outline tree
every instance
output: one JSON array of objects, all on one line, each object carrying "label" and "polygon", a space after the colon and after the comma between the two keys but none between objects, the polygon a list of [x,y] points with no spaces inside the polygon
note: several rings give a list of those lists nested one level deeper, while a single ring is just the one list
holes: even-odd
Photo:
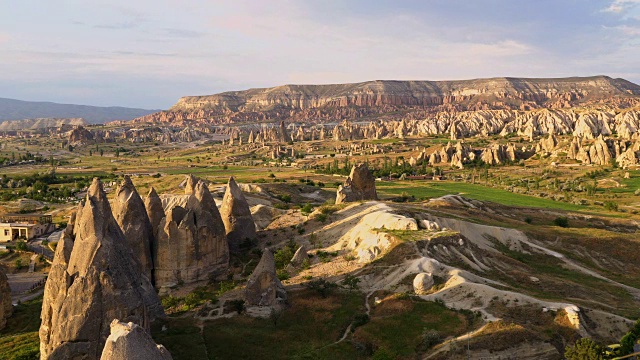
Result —
[{"label": "tree", "polygon": [[357,290],[359,287],[358,283],[361,282],[359,278],[351,274],[347,274],[343,281],[343,285],[347,287],[351,290]]},{"label": "tree", "polygon": [[582,338],[576,342],[574,346],[568,346],[565,351],[565,358],[568,360],[600,360],[604,359],[604,348],[590,339],[586,338]]},{"label": "tree", "polygon": [[17,241],[15,246],[16,250],[23,251],[28,251],[28,247],[26,241]]}]

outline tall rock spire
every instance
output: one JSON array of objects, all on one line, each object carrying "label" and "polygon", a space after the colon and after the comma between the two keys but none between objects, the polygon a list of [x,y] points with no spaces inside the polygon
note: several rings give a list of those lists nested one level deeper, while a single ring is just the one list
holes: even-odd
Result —
[{"label": "tall rock spire", "polygon": [[120,227],[115,220],[100,181],[96,178],[90,186],[84,203],[79,206],[74,225],[63,234],[63,243],[58,246],[45,288],[41,317],[40,338],[41,359],[99,359],[106,340],[109,335],[109,326],[114,318],[137,324],[149,331],[151,321],[164,315],[160,301],[149,279],[140,274],[137,263]]},{"label": "tall rock spire", "polygon": [[124,179],[115,191],[115,196],[113,213],[116,221],[122,230],[128,244],[140,266],[140,271],[153,281],[152,271],[153,265],[151,254],[151,248],[153,241],[153,230],[144,204],[129,176],[125,175]]},{"label": "tall rock spire", "polygon": [[252,216],[248,203],[233,177],[232,176],[229,180],[220,210],[228,238],[231,251],[238,251],[241,243],[247,239],[254,239],[256,235],[255,223]]}]

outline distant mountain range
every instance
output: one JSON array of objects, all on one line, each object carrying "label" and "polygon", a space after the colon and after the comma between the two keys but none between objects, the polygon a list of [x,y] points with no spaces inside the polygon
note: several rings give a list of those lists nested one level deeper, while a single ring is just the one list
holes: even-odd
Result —
[{"label": "distant mountain range", "polygon": [[310,122],[331,122],[345,119],[391,117],[396,118],[405,116],[410,112],[419,117],[425,112],[448,111],[499,110],[530,110],[544,108],[553,109],[577,107],[626,108],[640,104],[640,86],[623,79],[616,79],[606,76],[554,78],[512,78],[508,77],[451,81],[406,81],[378,80],[359,83],[323,85],[284,85],[271,88],[262,88],[228,92],[212,95],[182,97],[171,109],[139,118],[134,122],[171,123],[176,124],[186,121],[195,121],[216,124],[280,120]]},{"label": "distant mountain range", "polygon": [[53,103],[54,102],[37,102],[0,98],[0,122],[6,120],[16,120],[46,118],[81,118],[91,124],[97,124],[117,120],[129,120],[156,112],[158,110],[151,110],[134,108],[118,107],[104,107],[81,105]]}]

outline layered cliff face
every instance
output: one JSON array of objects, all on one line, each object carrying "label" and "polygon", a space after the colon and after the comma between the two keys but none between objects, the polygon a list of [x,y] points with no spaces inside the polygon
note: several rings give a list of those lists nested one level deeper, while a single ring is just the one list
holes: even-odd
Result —
[{"label": "layered cliff face", "polygon": [[148,278],[143,276],[122,231],[114,218],[109,203],[99,180],[95,178],[84,202],[80,204],[76,216],[70,223],[58,245],[51,270],[45,288],[41,317],[40,338],[41,359],[99,359],[106,340],[109,335],[109,326],[115,318],[135,323],[149,331],[151,321],[164,315],[160,300]]},{"label": "layered cliff face", "polygon": [[494,109],[525,110],[539,108],[566,108],[584,104],[605,103],[614,108],[624,108],[637,103],[640,96],[640,87],[623,79],[614,79],[604,76],[593,77],[544,79],[500,78],[453,81],[373,81],[351,84],[319,85],[287,85],[270,88],[228,92],[207,96],[193,96],[183,97],[170,110],[138,118],[143,122],[174,122],[207,119],[214,123],[220,123],[287,119],[296,120],[307,119],[338,120],[376,114],[390,113],[402,109],[417,109],[432,108],[438,110],[483,110]]}]

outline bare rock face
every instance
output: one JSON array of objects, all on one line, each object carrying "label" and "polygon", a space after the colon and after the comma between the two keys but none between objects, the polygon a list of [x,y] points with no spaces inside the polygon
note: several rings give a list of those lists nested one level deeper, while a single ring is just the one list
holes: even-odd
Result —
[{"label": "bare rock face", "polygon": [[0,267],[0,330],[4,328],[6,324],[7,319],[11,316],[13,309],[11,298],[11,292],[6,275]]},{"label": "bare rock face", "polygon": [[362,200],[377,200],[377,196],[375,183],[375,179],[365,164],[354,165],[351,171],[350,175],[345,182],[345,183],[338,188],[336,198],[336,204]]},{"label": "bare rock face", "polygon": [[237,251],[241,243],[247,239],[252,239],[256,237],[256,227],[248,203],[233,177],[230,177],[225,193],[220,211],[224,224],[229,242],[229,246],[232,251]]},{"label": "bare rock face", "polygon": [[246,304],[253,306],[272,306],[277,305],[278,301],[286,300],[286,293],[280,281],[277,277],[274,257],[269,249],[265,249],[259,263],[251,275],[246,286],[244,295]]},{"label": "bare rock face", "polygon": [[111,208],[99,180],[95,178],[85,200],[79,206],[72,226],[68,226],[58,246],[45,288],[41,317],[40,338],[41,359],[99,359],[109,332],[109,326],[114,318],[135,323],[148,330],[152,321],[164,315],[160,300],[149,280],[140,274],[136,260],[121,230],[113,216]]},{"label": "bare rock face", "polygon": [[114,204],[114,216],[116,221],[121,228],[127,242],[139,264],[140,271],[149,279],[153,281],[152,273],[153,269],[153,263],[151,253],[151,248],[154,241],[152,225],[150,221],[144,204],[129,176],[125,176],[123,181],[116,190]]},{"label": "bare rock face", "polygon": [[229,249],[224,225],[212,196],[204,182],[198,180],[184,207],[176,205],[168,209],[165,215],[160,221],[157,231],[157,244],[154,256],[156,287],[176,285],[181,282],[190,283],[201,280],[207,280],[223,273],[228,269],[229,259]]},{"label": "bare rock face", "polygon": [[123,323],[116,319],[111,323],[110,327],[111,333],[107,339],[100,360],[172,360],[171,356],[164,346],[160,345],[156,345],[150,335],[141,327],[131,322],[127,323]]},{"label": "bare rock face", "polygon": [[145,207],[151,226],[154,236],[156,236],[158,227],[161,221],[164,216],[164,211],[161,200],[154,188],[152,187],[149,192],[144,202]]}]

